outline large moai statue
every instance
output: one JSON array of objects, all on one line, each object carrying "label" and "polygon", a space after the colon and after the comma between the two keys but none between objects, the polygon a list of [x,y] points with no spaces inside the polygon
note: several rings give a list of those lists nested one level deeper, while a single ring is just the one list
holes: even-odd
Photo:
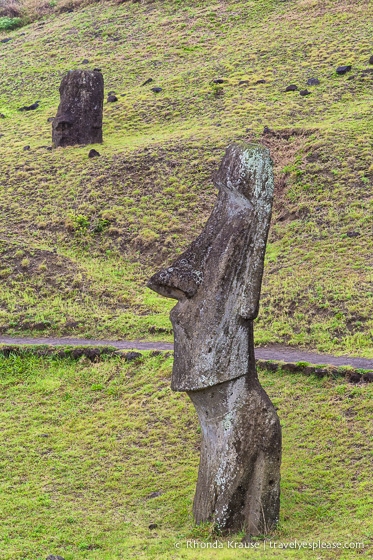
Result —
[{"label": "large moai statue", "polygon": [[52,126],[52,140],[55,147],[63,147],[71,145],[101,143],[103,139],[102,134],[103,103],[104,93],[104,82],[103,77],[100,71],[73,70],[68,72],[63,78],[59,89],[60,93],[60,102],[56,116],[53,121]]},{"label": "large moai statue", "polygon": [[179,300],[170,315],[174,331],[174,362],[171,385],[173,390],[187,392],[196,409],[202,430],[202,440],[199,472],[193,511],[197,523],[212,521],[221,532],[237,532],[243,530],[251,536],[267,533],[277,522],[279,513],[281,445],[281,430],[277,414],[269,398],[258,381],[254,353],[253,322],[258,312],[266,243],[270,222],[274,187],[272,165],[268,149],[263,147],[241,143],[231,145],[227,150],[214,181],[219,191],[214,209],[201,234],[177,260],[149,280],[148,287],[162,295]]}]

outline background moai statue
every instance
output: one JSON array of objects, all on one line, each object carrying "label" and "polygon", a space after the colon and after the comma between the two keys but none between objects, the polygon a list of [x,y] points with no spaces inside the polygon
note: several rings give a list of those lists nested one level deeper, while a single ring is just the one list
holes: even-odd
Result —
[{"label": "background moai statue", "polygon": [[199,472],[194,504],[194,515],[197,523],[213,520],[220,531],[233,532],[244,530],[250,535],[263,534],[276,524],[279,514],[281,444],[281,429],[276,412],[270,400],[258,381],[254,353],[253,322],[258,312],[266,243],[269,228],[274,188],[272,166],[269,151],[263,147],[241,143],[231,145],[227,150],[214,181],[219,191],[214,209],[201,234],[173,264],[153,276],[147,286],[162,295],[179,300],[171,312],[175,341],[172,390],[187,392],[196,409],[202,429],[202,440]]},{"label": "background moai statue", "polygon": [[52,126],[52,140],[55,147],[82,144],[102,143],[102,128],[104,85],[104,80],[100,71],[73,70],[68,72],[63,78],[59,89],[60,93],[60,102],[56,116],[53,121]]}]

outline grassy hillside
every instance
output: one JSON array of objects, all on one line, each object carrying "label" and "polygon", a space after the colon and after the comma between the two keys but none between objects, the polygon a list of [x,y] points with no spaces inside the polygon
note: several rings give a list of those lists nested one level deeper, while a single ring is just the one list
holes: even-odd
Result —
[{"label": "grassy hillside", "polygon": [[[373,48],[372,1],[333,0],[170,1],[96,5],[61,15],[0,35],[12,41],[0,44],[0,125],[0,204],[2,219],[0,223],[1,279],[0,322],[2,333],[37,332],[98,336],[166,338],[171,336],[168,312],[173,302],[163,301],[144,287],[147,276],[181,252],[200,231],[216,198],[211,178],[227,144],[236,139],[260,140],[270,147],[276,166],[276,200],[267,256],[261,311],[256,330],[257,343],[272,341],[372,356],[373,308],[372,241],[373,124],[372,101],[373,66],[368,64]],[[57,112],[59,82],[68,69],[101,67],[107,91],[115,91],[120,101],[104,105],[104,145],[96,146],[102,157],[88,160],[88,146],[51,150],[51,124],[46,120]],[[312,92],[303,98],[298,92],[283,92],[289,83]],[[341,64],[352,64],[352,71],[339,77],[334,70]],[[19,112],[18,108],[40,100],[37,111]],[[320,86],[305,86],[308,78],[319,78]],[[149,90],[153,85],[164,88],[158,95]],[[212,83],[217,77],[225,80],[223,84]],[[262,135],[265,125],[273,132]],[[150,77],[154,83],[141,86]]]},{"label": "grassy hillside", "polygon": [[[362,542],[365,549],[287,551],[271,549],[260,540],[256,551],[186,549],[186,541],[213,542],[218,538],[227,548],[227,539],[213,535],[210,526],[194,527],[191,511],[198,466],[200,437],[196,414],[187,396],[170,391],[171,356],[148,354],[139,361],[129,363],[116,356],[92,363],[86,358],[79,360],[20,356],[0,357],[0,378],[2,401],[0,412],[0,461],[1,477],[0,508],[2,512],[0,527],[1,556],[3,560],[43,560],[50,554],[58,554],[67,560],[115,560],[131,558],[178,559],[216,558],[297,559],[317,558],[321,560],[371,557],[373,537],[371,464],[372,458],[373,425],[368,420],[372,414],[373,385],[351,386],[342,379],[320,379],[295,374],[261,372],[261,381],[278,410],[283,429],[283,443],[281,514],[279,529],[266,537],[275,543],[324,541],[345,543]],[[229,540],[239,543],[243,535],[234,535]]]}]

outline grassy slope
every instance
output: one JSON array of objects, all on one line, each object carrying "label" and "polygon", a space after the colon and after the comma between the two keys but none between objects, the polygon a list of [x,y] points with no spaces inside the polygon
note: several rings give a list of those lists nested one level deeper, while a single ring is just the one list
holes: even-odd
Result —
[{"label": "grassy slope", "polygon": [[[185,550],[186,539],[216,540],[209,527],[195,527],[190,516],[197,472],[200,437],[195,413],[187,395],[170,392],[171,357],[147,355],[140,363],[127,363],[116,356],[94,364],[85,359],[75,362],[69,359],[22,357],[0,358],[1,405],[0,410],[0,463],[1,477],[0,508],[2,512],[0,528],[1,559],[43,560],[48,554],[59,554],[67,560],[114,560],[128,558],[190,559],[201,558],[244,558],[344,559],[356,557],[356,551],[263,551],[263,544],[255,553],[223,550],[216,552]],[[365,542],[362,558],[368,558],[372,551],[373,535],[371,470],[373,430],[371,421],[373,385],[351,386],[343,380],[320,379],[289,374],[261,372],[261,381],[278,409],[283,428],[282,503],[280,528],[268,537],[277,542],[302,541]],[[163,491],[159,497],[147,499],[150,493]],[[155,532],[148,529],[150,522],[159,525]],[[181,550],[175,550],[174,542],[181,542]],[[230,539],[240,543],[240,534]]]},{"label": "grassy slope", "polygon": [[[119,6],[99,4],[6,34],[14,39],[0,46],[0,110],[7,118],[0,120],[0,206],[3,217],[0,224],[1,282],[0,322],[3,332],[79,333],[88,336],[167,337],[171,334],[167,315],[172,303],[157,297],[143,288],[147,276],[178,253],[197,235],[210,211],[216,195],[210,179],[226,145],[236,138],[254,138],[270,145],[276,164],[276,201],[267,257],[261,312],[256,331],[258,342],[279,341],[330,350],[372,355],[373,280],[372,275],[372,88],[373,74],[361,75],[372,52],[372,1],[316,0],[263,0],[219,2],[173,0],[148,4],[129,3]],[[117,91],[119,103],[105,105],[104,145],[99,147],[101,158],[87,160],[87,146],[47,151],[51,141],[49,117],[56,113],[59,80],[68,69],[80,67],[84,57],[90,60],[88,67],[102,67],[107,89]],[[303,87],[308,77],[318,77],[321,82],[308,97],[282,91],[291,82]],[[355,80],[335,75],[336,65],[352,63]],[[157,96],[141,83],[150,76],[164,91]],[[261,138],[264,124],[275,130],[296,129],[292,132]],[[40,98],[39,110],[21,114],[16,109]],[[210,82],[219,76],[227,80],[220,90]],[[238,86],[240,80],[249,80],[249,84]],[[266,84],[252,85],[261,78]]]}]

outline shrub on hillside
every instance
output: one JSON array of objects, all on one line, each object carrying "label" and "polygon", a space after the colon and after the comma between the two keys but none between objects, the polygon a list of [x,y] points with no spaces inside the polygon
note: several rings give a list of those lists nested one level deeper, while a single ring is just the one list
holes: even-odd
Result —
[{"label": "shrub on hillside", "polygon": [[2,17],[0,17],[0,31],[5,30],[11,30],[21,26],[22,24],[22,19],[18,17],[13,17],[13,18],[6,16]]}]

